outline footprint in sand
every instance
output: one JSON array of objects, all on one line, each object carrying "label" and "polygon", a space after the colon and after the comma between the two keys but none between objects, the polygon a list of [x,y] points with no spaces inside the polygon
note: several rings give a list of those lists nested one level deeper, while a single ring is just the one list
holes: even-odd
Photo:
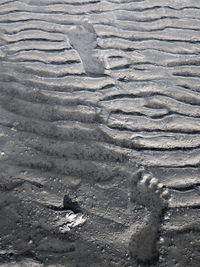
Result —
[{"label": "footprint in sand", "polygon": [[70,32],[69,30],[68,35],[70,43],[74,49],[78,52],[85,70],[86,74],[91,75],[100,76],[104,74],[104,66],[103,62],[99,59],[94,50],[97,44],[96,39],[96,33],[92,25],[88,22],[84,20],[79,22],[81,24],[72,26]]},{"label": "footprint in sand", "polygon": [[129,245],[129,249],[130,255],[134,258],[139,262],[148,263],[152,262],[158,258],[157,242],[159,237],[160,224],[161,224],[163,212],[166,208],[168,204],[169,194],[167,189],[165,189],[163,185],[159,183],[157,179],[153,177],[149,174],[143,174],[143,171],[139,171],[131,182],[131,197],[130,195],[131,202],[136,202],[140,205],[144,206],[148,210],[149,214],[148,218],[145,218],[142,225],[138,225],[134,230]]}]

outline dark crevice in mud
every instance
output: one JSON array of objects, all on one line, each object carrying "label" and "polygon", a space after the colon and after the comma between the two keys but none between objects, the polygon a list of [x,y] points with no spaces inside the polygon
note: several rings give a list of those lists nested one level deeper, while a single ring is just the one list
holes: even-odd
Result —
[{"label": "dark crevice in mud", "polygon": [[[8,62],[12,64],[15,63],[19,65],[22,69],[24,71],[26,67],[27,66],[22,64],[26,63],[37,63],[41,65],[39,66],[55,66],[53,67],[64,65],[64,66],[69,65],[81,63],[79,60],[73,60],[59,61],[51,61],[45,62],[41,57],[41,60],[28,59],[20,60],[0,61],[3,63]],[[84,76],[84,74],[70,74],[70,73],[66,75],[60,75],[57,77],[68,76],[75,75],[80,76]],[[31,72],[30,72],[31,74],[33,73]],[[40,64],[41,63],[43,64]]]},{"label": "dark crevice in mud", "polygon": [[184,229],[171,229],[167,231],[165,229],[162,234],[165,237],[169,237],[173,239],[173,236],[176,235],[190,234],[193,233],[200,233],[200,229],[195,227],[196,226],[190,226]]},{"label": "dark crevice in mud", "polygon": [[199,207],[197,206],[193,207],[195,206],[185,206],[183,207],[170,207],[169,206],[168,211],[172,216],[177,214],[177,213],[183,216],[184,214],[188,212],[188,214],[193,214],[195,213],[196,215],[196,212],[200,211],[200,205]]},{"label": "dark crevice in mud", "polygon": [[63,206],[57,207],[59,206],[48,205],[48,208],[55,211],[66,211],[66,210],[74,212],[75,214],[78,213],[82,213],[82,210],[78,202],[77,201],[73,201],[68,195],[65,195],[63,199]]},{"label": "dark crevice in mud", "polygon": [[[55,14],[64,15],[81,15],[79,16],[85,15],[85,13],[81,11],[77,10],[77,12],[67,12],[63,10],[64,11],[54,11],[50,10],[44,11],[43,12],[38,10],[36,7],[38,6],[28,5],[36,9],[31,11],[27,9],[28,10],[25,10],[26,13],[43,14],[45,14],[52,15],[50,14],[57,15]],[[159,6],[155,6],[153,7],[147,7],[142,9],[134,8],[136,9],[130,8],[114,8],[113,6],[113,11],[118,12],[135,12],[139,13],[155,11],[155,8],[159,13],[159,9],[163,10],[163,7]],[[191,11],[198,10],[200,9],[197,7],[183,7],[179,9],[167,6],[164,6],[165,10],[172,11],[180,12],[182,10],[187,10]],[[101,14],[111,11],[108,9],[103,11],[97,8],[96,10],[92,10],[92,9],[88,12],[91,14]],[[2,12],[1,15],[4,15],[15,14],[23,12],[24,10],[20,10],[16,9],[17,10],[6,11],[8,12]],[[93,5],[96,4],[95,2]]]},{"label": "dark crevice in mud", "polygon": [[[187,168],[198,169],[200,166],[200,164],[196,164],[196,165],[191,166],[193,165],[178,166],[174,166],[173,165],[173,169],[183,169]],[[162,168],[168,169],[172,168],[171,166],[158,166]]]},{"label": "dark crevice in mud", "polygon": [[[161,114],[157,114],[151,115],[146,112],[147,113],[141,112],[128,112],[118,109],[118,110],[116,109],[115,111],[111,111],[110,115],[120,114],[121,115],[138,116],[140,116],[156,120],[164,119],[172,115],[180,115],[189,118],[200,118],[200,115],[196,116],[185,114],[181,112],[171,111],[165,112],[167,113],[163,115]],[[162,108],[161,104],[160,106],[157,106],[149,105],[148,104],[143,106],[150,109],[148,110],[157,110],[167,108],[169,108],[164,106]]]},{"label": "dark crevice in mud", "polygon": [[[166,53],[170,55],[177,55],[175,56],[182,55],[199,55],[199,52],[179,51],[169,51],[168,49],[166,50],[159,48],[153,47],[153,46],[150,48],[147,47],[143,48],[141,46],[140,50],[139,48],[130,47],[117,47],[110,45],[105,45],[105,47],[102,46],[98,44],[96,48],[103,51],[106,50],[111,49],[118,50],[124,52],[132,52],[149,51],[154,51],[164,53]],[[134,62],[135,65],[140,65],[143,63],[138,62]],[[163,43],[164,42],[160,40],[159,43]],[[106,38],[110,40],[111,39],[112,41],[112,38]],[[128,46],[129,42],[128,40],[127,46]],[[148,43],[150,40],[146,42]],[[175,42],[178,43],[179,41]],[[115,38],[116,40],[117,38],[117,37]],[[116,41],[117,44],[117,39]],[[131,46],[131,41],[130,44]]]},{"label": "dark crevice in mud", "polygon": [[109,75],[105,73],[101,74],[102,73],[93,73],[88,71],[86,72],[87,76],[85,77],[98,78],[105,77],[103,78],[108,77],[109,77]]},{"label": "dark crevice in mud", "polygon": [[173,194],[174,193],[180,193],[184,194],[193,192],[194,194],[195,192],[199,193],[200,196],[200,184],[197,183],[196,185],[194,182],[194,184],[183,187],[179,187],[167,186]]},{"label": "dark crevice in mud", "polygon": [[175,19],[179,19],[179,17],[177,16],[169,16],[171,15],[166,16],[168,15],[164,16],[165,15],[155,18],[146,18],[146,20],[144,16],[144,18],[134,18],[134,17],[132,18],[127,15],[123,15],[125,16],[121,16],[118,20],[120,21],[133,22],[153,22],[165,19],[170,19],[168,20],[173,19],[171,20]]},{"label": "dark crevice in mud", "polygon": [[101,90],[104,90],[114,88],[114,84],[108,84],[104,86],[102,86]]},{"label": "dark crevice in mud", "polygon": [[179,77],[184,77],[191,78],[189,77],[196,78],[200,78],[200,75],[194,73],[186,72],[174,72],[173,75]]},{"label": "dark crevice in mud", "polygon": [[179,42],[183,44],[183,43],[192,44],[199,44],[200,42],[199,40],[194,40],[184,39],[186,40],[178,39],[168,39],[152,37],[153,38],[147,37],[142,37],[138,38],[130,37],[125,37],[117,36],[113,34],[105,33],[100,36],[102,40],[105,40],[109,38],[116,39],[118,39],[122,41],[134,41],[141,42],[141,46],[143,42],[150,41],[154,41],[167,42],[171,44],[173,44],[175,42]]},{"label": "dark crevice in mud", "polygon": [[183,207],[170,207],[171,210],[173,210],[177,211],[185,209],[186,210],[196,210],[200,212],[200,205],[199,204],[197,205],[192,206],[190,205],[185,205],[183,209]]},{"label": "dark crevice in mud", "polygon": [[12,32],[7,30],[4,30],[3,33],[4,34],[9,36],[16,35],[23,33],[25,31],[41,31],[45,33],[51,33],[52,35],[55,34],[61,34],[59,33],[63,34],[62,33],[61,31],[50,30],[45,28],[43,29],[42,27],[38,29],[39,28],[33,27],[29,27],[28,29],[28,27],[23,29],[17,30],[13,30]]},{"label": "dark crevice in mud", "polygon": [[[80,73],[79,75],[79,73],[75,74],[74,73],[70,73],[58,74],[60,75],[55,74],[54,76],[46,75],[44,75],[45,73],[45,71],[43,75],[42,74],[42,72],[38,70],[36,70],[35,73],[36,73],[35,76],[37,75],[37,77],[41,79],[46,78],[55,78],[60,79],[58,78],[74,77],[74,76],[79,77],[87,77],[89,76],[85,76],[84,73]],[[30,75],[29,74],[34,72],[35,71],[31,71],[27,69],[27,71],[24,67],[24,70],[26,70],[22,72],[19,70],[23,69],[23,67],[20,66],[22,68],[20,69],[19,66],[17,71],[20,74],[26,74]]]},{"label": "dark crevice in mud", "polygon": [[[113,22],[109,22],[102,24],[105,26],[109,26],[117,28],[117,25],[119,29],[120,27],[120,30],[128,31],[132,31],[146,33],[157,32],[162,31],[166,29],[184,30],[190,30],[198,32],[199,30],[198,28],[186,27],[184,29],[184,27],[168,25],[169,26],[158,26],[158,28],[152,28],[154,29],[149,28],[149,29],[140,28],[136,29],[134,26],[130,27],[132,26],[122,27],[118,26],[118,24],[113,24]],[[93,24],[96,25],[101,25],[101,23],[95,23],[97,24]]]},{"label": "dark crevice in mud", "polygon": [[117,55],[112,55],[114,56],[109,56],[109,59],[123,59],[123,56]]},{"label": "dark crevice in mud", "polygon": [[113,71],[120,70],[122,71],[128,69],[134,64],[124,64],[124,65],[113,67],[112,67],[109,69]]},{"label": "dark crevice in mud", "polygon": [[43,189],[43,185],[39,183],[32,181],[24,180],[20,179],[19,181],[13,182],[2,184],[0,184],[0,191],[4,192],[7,191],[11,191],[21,186],[26,183],[34,186],[41,189],[42,187]]},{"label": "dark crevice in mud", "polygon": [[[143,80],[132,79],[130,80],[126,75],[125,73],[124,76],[125,77],[119,78],[118,77],[118,81],[121,82],[129,84],[131,80],[132,83],[137,82],[135,83],[142,82],[148,82],[146,83],[150,82],[148,83],[153,82],[156,80],[154,79],[141,79]],[[162,81],[162,79],[158,78],[159,79],[155,79],[158,81]]]},{"label": "dark crevice in mud", "polygon": [[168,133],[184,133],[193,135],[195,134],[199,134],[200,132],[200,130],[191,130],[193,129],[189,130],[190,129],[186,130],[184,130],[180,129],[182,130],[177,129],[177,130],[172,129],[168,130],[167,129],[165,130],[161,130],[155,127],[155,129],[147,129],[142,127],[139,129],[132,129],[128,127],[113,126],[109,125],[108,127],[111,129],[120,131],[121,132],[125,131],[134,132],[151,132]]},{"label": "dark crevice in mud", "polygon": [[[33,4],[27,4],[27,3],[25,4],[33,7],[41,7],[39,6],[45,7],[63,4],[67,5],[65,6],[70,5],[79,7],[83,6],[84,7],[86,5],[91,5],[96,4],[100,2],[100,0],[96,0],[85,2],[83,2],[80,0],[80,2],[70,3],[66,3],[62,1],[54,1],[53,3],[49,2],[49,3],[47,2],[43,4],[39,1],[39,3],[37,3],[38,1],[36,0],[37,1],[32,2],[34,1],[30,2]],[[0,4],[0,6],[6,5],[10,3],[17,2],[21,3],[20,2],[19,0],[11,0]]]},{"label": "dark crevice in mud", "polygon": [[200,188],[200,183],[194,183],[194,184],[182,186],[183,187],[177,187],[168,185],[167,187],[172,190],[174,191],[181,192],[185,192],[193,190],[198,189],[199,186]]},{"label": "dark crevice in mud", "polygon": [[200,205],[197,205],[193,206],[187,206],[187,209],[196,210],[200,211]]},{"label": "dark crevice in mud", "polygon": [[7,44],[11,45],[11,44],[13,45],[17,43],[27,41],[36,42],[40,41],[44,42],[47,41],[55,43],[55,42],[58,43],[63,43],[63,40],[56,40],[48,38],[38,37],[36,38],[31,38],[23,39],[23,38],[18,40],[8,41],[10,42],[5,41],[6,44],[9,45]]},{"label": "dark crevice in mud", "polygon": [[[179,95],[178,98],[175,93],[173,96],[173,92],[165,92],[167,93],[161,92],[155,92],[147,91],[145,92],[139,92],[134,94],[132,93],[117,93],[110,96],[106,96],[101,99],[100,102],[116,100],[120,100],[124,99],[131,100],[137,98],[143,99],[147,99],[155,97],[162,97],[167,98],[178,101],[179,102],[182,104],[188,104],[199,107],[200,103],[200,99],[198,100],[199,99],[194,97],[198,97],[198,95],[196,91],[197,96],[189,96],[186,95],[182,96],[182,99]],[[190,90],[188,93],[191,94]]]},{"label": "dark crevice in mud", "polygon": [[[200,149],[200,145],[198,146],[184,147],[176,146],[163,148],[161,147],[151,147],[145,146],[138,144],[127,143],[127,146],[125,142],[122,146],[122,140],[120,144],[122,148],[123,147],[132,148],[138,151],[146,152],[151,151],[156,151],[165,153],[168,152],[178,152],[182,153],[186,151],[190,151],[196,152],[194,151]],[[112,143],[114,143],[113,141]]]},{"label": "dark crevice in mud", "polygon": [[46,53],[45,52],[53,54],[61,53],[72,50],[73,49],[66,47],[60,48],[60,49],[55,47],[55,49],[51,48],[48,48],[48,44],[46,48],[33,48],[35,47],[31,48],[18,48],[18,50],[12,51],[6,51],[8,56],[13,55],[11,56],[16,55],[17,55],[24,52],[42,52]]},{"label": "dark crevice in mud", "polygon": [[187,85],[181,84],[183,85],[179,85],[178,83],[177,87],[186,89],[192,92],[197,93],[198,93],[198,91],[193,89]]},{"label": "dark crevice in mud", "polygon": [[[167,63],[167,67],[175,67],[186,66],[190,67],[188,66],[200,66],[200,62],[197,58],[196,62],[195,60],[188,60],[184,62],[185,61],[179,62],[173,62]],[[176,75],[179,76],[182,76],[180,72],[180,75]],[[177,73],[173,73],[175,76],[176,74]]]},{"label": "dark crevice in mud", "polygon": [[65,195],[63,199],[63,208],[66,210],[72,210],[74,213],[78,213],[82,211],[82,210],[78,202],[77,201],[73,201],[68,195]]},{"label": "dark crevice in mud", "polygon": [[[126,93],[117,92],[116,90],[115,94],[109,96],[104,96],[101,100],[101,102],[113,100],[124,99],[133,99],[137,98],[144,99],[148,99],[150,97],[159,96],[168,97],[173,99],[172,96],[168,95],[167,93],[165,94],[161,92],[143,91],[145,92],[132,93],[133,92],[128,93],[124,92]],[[122,89],[121,87],[120,89]]]}]

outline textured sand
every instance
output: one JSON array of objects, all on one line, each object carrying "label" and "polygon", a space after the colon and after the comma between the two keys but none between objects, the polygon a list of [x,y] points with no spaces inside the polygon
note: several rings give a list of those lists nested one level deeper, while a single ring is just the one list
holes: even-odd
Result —
[{"label": "textured sand", "polygon": [[8,1],[0,0],[0,266],[33,267],[45,266],[72,267],[128,267],[143,266],[178,267],[199,266],[200,258],[200,193],[199,189],[200,181],[200,45],[200,2],[196,0],[153,0],[149,1],[117,0],[40,0]]}]

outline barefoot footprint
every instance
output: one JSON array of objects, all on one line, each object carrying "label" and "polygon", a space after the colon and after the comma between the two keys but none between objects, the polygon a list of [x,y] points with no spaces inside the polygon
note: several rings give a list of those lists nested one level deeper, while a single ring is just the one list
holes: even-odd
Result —
[{"label": "barefoot footprint", "polygon": [[131,202],[136,202],[140,205],[144,206],[148,210],[149,214],[148,218],[145,218],[142,225],[138,225],[138,227],[134,228],[134,232],[131,238],[129,245],[130,255],[138,261],[140,262],[149,263],[157,259],[158,255],[157,247],[157,243],[162,215],[163,211],[167,206],[169,195],[168,191],[157,179],[153,177],[149,174],[144,174],[141,169],[132,180],[131,183],[131,193],[130,198]]},{"label": "barefoot footprint", "polygon": [[86,73],[92,75],[103,75],[104,73],[104,66],[103,62],[99,59],[97,55],[95,55],[94,50],[97,45],[96,37],[96,33],[92,25],[86,20],[80,20],[80,24],[72,26],[70,31],[68,33],[69,40],[73,48],[78,52],[82,62],[84,68]]}]

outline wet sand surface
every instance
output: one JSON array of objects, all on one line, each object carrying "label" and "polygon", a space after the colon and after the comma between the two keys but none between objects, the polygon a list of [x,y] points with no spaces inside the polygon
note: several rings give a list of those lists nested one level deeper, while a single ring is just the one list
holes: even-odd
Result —
[{"label": "wet sand surface", "polygon": [[173,267],[198,267],[200,260],[200,82],[200,2],[195,0],[146,0],[142,1],[124,0],[0,0],[0,266],[23,267],[134,267],[138,266]]}]

